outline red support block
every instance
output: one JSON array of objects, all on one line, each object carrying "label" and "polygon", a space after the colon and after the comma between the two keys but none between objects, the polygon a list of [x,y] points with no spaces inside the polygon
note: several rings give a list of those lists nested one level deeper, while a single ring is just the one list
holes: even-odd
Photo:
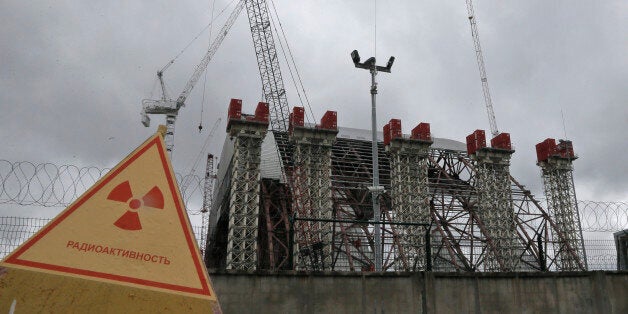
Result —
[{"label": "red support block", "polygon": [[255,112],[255,120],[257,121],[264,122],[268,122],[269,120],[269,107],[268,103],[260,102],[259,102]]},{"label": "red support block", "polygon": [[486,147],[486,140],[485,131],[483,130],[479,130],[479,129],[473,132],[476,143],[476,148],[479,149]]},{"label": "red support block", "polygon": [[475,153],[477,149],[474,133],[471,133],[473,134],[469,134],[466,138],[467,150],[468,155],[471,155]]},{"label": "red support block", "polygon": [[474,154],[476,151],[482,148],[486,147],[486,141],[485,132],[484,130],[480,130],[478,129],[466,137],[467,147],[467,153],[470,155]]},{"label": "red support block", "polygon": [[547,139],[540,143],[536,144],[537,160],[538,162],[542,162],[545,161],[551,156],[555,155],[557,150],[556,151],[556,146],[555,139],[549,138],[547,138]]},{"label": "red support block", "polygon": [[512,150],[512,147],[509,133],[501,133],[495,137],[491,140],[491,147],[499,149]]},{"label": "red support block", "polygon": [[390,124],[385,124],[383,128],[383,136],[384,146],[389,145],[391,139],[390,132]]},{"label": "red support block", "polygon": [[563,158],[571,158],[575,157],[572,142],[568,140],[559,140],[559,142],[556,148],[558,154]]},{"label": "red support block", "polygon": [[229,106],[228,113],[228,119],[241,119],[242,100],[238,99],[231,99]]},{"label": "red support block", "polygon": [[401,138],[403,137],[401,125],[401,120],[399,119],[391,119],[389,123],[390,125],[390,135],[391,139],[397,138]]},{"label": "red support block", "polygon": [[326,111],[321,120],[320,125],[321,128],[324,129],[336,130],[337,128],[337,115],[336,111]]},{"label": "red support block", "polygon": [[294,126],[303,127],[304,125],[304,108],[302,107],[293,107],[293,112],[291,116],[291,125]]},{"label": "red support block", "polygon": [[411,132],[411,138],[413,139],[417,139],[425,141],[430,141],[431,139],[430,125],[431,124],[422,122],[417,125]]}]

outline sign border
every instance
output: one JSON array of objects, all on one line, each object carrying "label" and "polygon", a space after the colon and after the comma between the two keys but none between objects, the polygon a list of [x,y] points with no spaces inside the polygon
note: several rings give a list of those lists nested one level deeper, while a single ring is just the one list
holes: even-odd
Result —
[{"label": "sign border", "polygon": [[[80,198],[46,226],[32,238],[7,257],[4,263],[79,275],[158,288],[207,296],[211,296],[208,280],[204,274],[200,261],[195,255],[195,247],[187,221],[178,191],[165,154],[164,144],[161,135],[157,134],[145,142],[128,157],[85,193]],[[167,178],[169,188],[173,198],[181,226],[198,276],[201,283],[202,288],[195,288],[155,281],[76,268],[25,260],[18,258],[25,252],[80,207],[96,193],[153,146],[157,147],[162,165]]]}]

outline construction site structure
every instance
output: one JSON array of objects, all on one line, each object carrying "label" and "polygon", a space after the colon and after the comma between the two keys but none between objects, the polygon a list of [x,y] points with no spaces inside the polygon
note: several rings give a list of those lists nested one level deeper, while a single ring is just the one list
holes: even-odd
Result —
[{"label": "construction site structure", "polygon": [[232,99],[229,108],[227,131],[229,136],[234,138],[234,151],[230,174],[231,179],[229,194],[228,229],[226,248],[226,269],[234,269],[255,270],[257,265],[257,248],[258,222],[260,198],[260,165],[261,145],[267,131],[269,122],[268,115],[268,103],[259,103],[256,110],[255,115],[242,115],[242,101],[238,99]]},{"label": "construction site structure", "polygon": [[270,104],[270,125],[272,130],[281,131],[286,131],[288,127],[288,122],[289,108],[280,67],[278,54],[275,45],[269,12],[268,4],[266,0],[246,0],[246,8],[252,37],[263,89],[264,101]]},{"label": "construction site structure", "polygon": [[299,253],[295,255],[294,264],[296,269],[331,270],[333,227],[329,220],[333,218],[333,208],[331,176],[332,159],[331,149],[336,140],[337,128],[336,111],[327,111],[318,125],[310,126],[304,124],[304,107],[294,107],[289,124],[289,142],[293,148],[293,166],[289,176],[292,181],[293,204],[292,208],[297,217],[320,219],[320,221],[296,221],[294,225],[295,241],[294,251]]},{"label": "construction site structure", "polygon": [[587,270],[584,246],[573,178],[573,168],[572,163],[577,157],[574,153],[572,141],[560,139],[557,145],[555,139],[549,138],[536,145],[537,164],[541,169],[544,190],[549,213],[555,223],[561,235],[561,240],[552,240],[554,253],[557,257],[557,267],[562,271]]},{"label": "construction site structure", "polygon": [[477,26],[477,18],[476,18],[472,0],[466,0],[467,11],[474,45],[474,49],[478,66],[486,109],[488,117],[491,133],[495,137],[500,133],[498,129],[493,107],[485,66],[483,53],[480,42],[479,34]]},{"label": "construction site structure", "polygon": [[[420,123],[413,129],[409,138],[403,136],[401,126],[401,119],[392,119],[383,128],[383,141],[390,160],[390,188],[391,206],[394,212],[394,221],[406,223],[430,224],[429,181],[428,177],[429,167],[428,157],[432,141],[429,123]],[[401,225],[396,228],[399,235],[398,259],[395,269],[401,271],[426,270],[426,246],[424,234],[429,231],[422,225]]]},{"label": "construction site structure", "polygon": [[501,133],[492,139],[490,148],[486,145],[485,130],[477,130],[466,137],[467,145],[467,152],[475,164],[475,185],[477,189],[477,202],[474,212],[477,216],[479,228],[484,229],[483,232],[486,236],[485,250],[486,254],[484,266],[485,271],[515,271],[521,251],[517,242],[515,215],[513,205],[509,167],[510,163],[510,158],[514,151],[511,144],[509,133]]},{"label": "construction site structure", "polygon": [[190,94],[203,73],[204,73],[210,61],[216,52],[242,10],[243,9],[245,0],[240,0],[230,15],[218,34],[197,66],[180,94],[176,100],[171,99],[168,95],[163,76],[164,72],[174,63],[176,57],[166,64],[162,69],[157,72],[157,76],[161,87],[161,98],[156,100],[152,99],[146,99],[142,100],[141,122],[146,127],[150,127],[150,119],[149,114],[162,114],[166,116],[166,132],[164,139],[167,150],[171,155],[174,145],[174,138],[175,124],[179,111],[185,104],[186,99]]},{"label": "construction site structure", "polygon": [[[302,108],[295,107],[288,132],[267,131],[254,116],[231,119],[219,165],[205,258],[208,267],[234,269],[369,271],[375,270],[375,227],[373,205],[371,201],[372,168],[371,131],[339,127],[336,115],[328,112],[319,125],[305,124],[301,117]],[[571,243],[562,226],[564,222],[548,212],[532,193],[509,174],[509,160],[513,152],[508,133],[503,133],[493,139],[490,148],[478,136],[473,147],[459,141],[432,137],[428,123],[419,124],[408,136],[401,132],[401,121],[393,119],[377,137],[380,182],[385,191],[380,197],[381,217],[382,271],[431,269],[435,271],[543,271],[564,269],[562,260],[570,259],[583,266],[583,257],[578,251],[553,248],[561,243]]]},{"label": "construction site structure", "polygon": [[200,250],[202,255],[205,252],[207,243],[208,228],[210,212],[211,208],[212,208],[213,198],[214,183],[216,179],[214,168],[214,158],[213,154],[208,154],[207,158],[205,175],[204,179],[203,198],[203,202],[201,212],[202,225],[201,226],[201,239],[199,245]]}]

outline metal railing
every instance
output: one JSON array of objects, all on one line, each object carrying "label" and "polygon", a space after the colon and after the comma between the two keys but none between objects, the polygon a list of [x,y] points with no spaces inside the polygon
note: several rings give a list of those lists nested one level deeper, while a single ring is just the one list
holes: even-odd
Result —
[{"label": "metal railing", "polygon": [[[377,222],[366,220],[354,220],[332,219],[297,217],[295,216],[290,217],[289,248],[290,255],[289,258],[289,265],[294,269],[294,262],[295,222],[301,221],[306,222],[325,222],[334,223],[357,224],[367,224],[372,225],[372,228],[376,228],[381,225],[398,226],[413,226],[425,228],[424,236],[425,250],[425,263],[427,271],[432,271],[431,240],[431,224],[427,223],[398,222],[392,221],[381,221]],[[413,270],[416,271],[418,259],[414,261]],[[385,245],[386,247],[386,241],[382,241],[382,245],[384,248],[383,252],[386,252]]]}]

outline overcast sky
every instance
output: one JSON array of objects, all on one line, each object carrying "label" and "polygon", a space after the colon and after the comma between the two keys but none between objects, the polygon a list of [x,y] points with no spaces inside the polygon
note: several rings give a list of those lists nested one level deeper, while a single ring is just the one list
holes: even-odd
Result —
[{"label": "overcast sky", "polygon": [[[140,125],[141,99],[159,97],[155,72],[181,51],[211,20],[213,0],[159,1],[3,1],[0,7],[0,107],[2,114],[0,129],[1,159],[85,166],[111,167],[154,132],[164,117],[153,116],[150,129]],[[548,137],[572,139],[579,159],[574,162],[576,188],[579,199],[616,201],[628,200],[627,159],[628,145],[628,1],[499,1],[475,1],[476,14],[499,131],[510,133],[515,149],[510,172],[537,195],[542,196],[540,171],[536,165],[534,145]],[[378,74],[378,129],[392,118],[401,118],[405,134],[421,121],[430,122],[433,135],[462,141],[472,130],[489,128],[464,0],[380,1],[375,15],[374,1],[303,1],[273,0],[317,120],[327,110],[337,110],[339,126],[370,129],[369,73],[354,68],[348,54],[356,48],[365,59],[376,54],[381,65],[392,55],[397,58],[391,74]],[[244,10],[208,66],[207,81],[203,76],[181,111],[176,125],[174,163],[176,172],[188,172],[214,122],[220,117],[223,121],[211,142],[210,151],[219,156],[225,133],[226,110],[230,98],[243,98],[243,111],[252,113],[261,96],[261,85],[246,14]],[[206,30],[164,74],[167,85],[175,99],[207,48],[210,35]],[[286,66],[281,64],[291,106],[300,104]],[[233,2],[212,28],[214,36],[233,7]],[[214,16],[232,1],[215,0]],[[202,119],[204,133],[196,131],[200,121],[204,85],[205,101]],[[377,51],[373,47],[377,20]],[[204,158],[198,171],[203,172]]]}]

